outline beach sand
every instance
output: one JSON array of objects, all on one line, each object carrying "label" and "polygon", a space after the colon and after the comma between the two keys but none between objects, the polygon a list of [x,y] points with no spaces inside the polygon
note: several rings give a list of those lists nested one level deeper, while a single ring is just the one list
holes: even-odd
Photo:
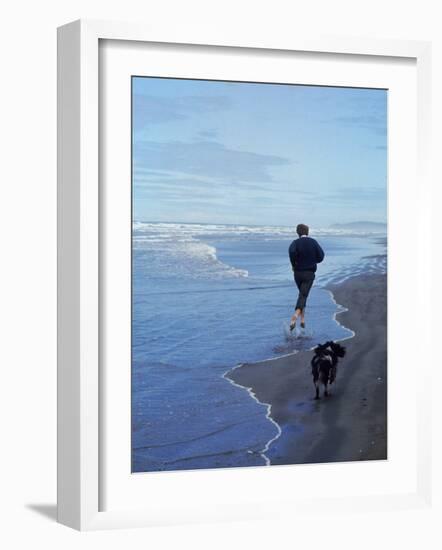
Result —
[{"label": "beach sand", "polygon": [[[387,458],[387,334],[386,275],[368,274],[354,277],[341,284],[329,287],[337,303],[348,309],[337,315],[337,321],[355,332],[355,336],[341,342],[347,349],[347,354],[338,364],[337,381],[331,388],[331,395],[325,398],[321,387],[321,399],[315,402],[310,363],[313,352],[302,352],[279,358],[255,363],[243,364],[225,375],[238,384],[252,390],[260,402],[271,405],[270,417],[281,426],[282,435],[271,444],[267,454],[272,464],[310,463],[363,460],[378,460]],[[308,311],[305,319],[308,324]]]}]

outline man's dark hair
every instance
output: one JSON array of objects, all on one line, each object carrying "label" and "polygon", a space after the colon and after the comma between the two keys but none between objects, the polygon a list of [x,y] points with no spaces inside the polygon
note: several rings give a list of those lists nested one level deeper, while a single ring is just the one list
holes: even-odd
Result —
[{"label": "man's dark hair", "polygon": [[309,228],[307,225],[303,224],[298,224],[296,228],[296,231],[299,237],[305,235],[307,236],[309,232]]}]

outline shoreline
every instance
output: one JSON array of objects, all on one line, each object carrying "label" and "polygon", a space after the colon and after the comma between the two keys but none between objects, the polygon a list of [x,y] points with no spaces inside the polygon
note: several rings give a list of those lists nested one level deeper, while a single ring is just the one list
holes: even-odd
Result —
[{"label": "shoreline", "polygon": [[281,436],[282,432],[281,428],[277,422],[272,418],[271,413],[271,405],[268,403],[263,403],[258,399],[254,393],[252,388],[246,388],[242,385],[238,384],[233,380],[226,375],[233,370],[242,366],[241,363],[232,369],[230,369],[223,374],[223,378],[224,378],[233,385],[242,389],[245,389],[251,398],[261,405],[267,408],[266,417],[272,424],[276,426],[277,432],[275,436],[266,442],[265,446],[258,452],[263,459],[266,466],[272,465],[271,464],[270,460],[266,454],[271,444]]},{"label": "shoreline", "polygon": [[346,308],[335,313],[334,320],[352,331],[353,335],[341,340],[347,349],[346,357],[339,361],[337,382],[331,386],[331,397],[325,398],[315,401],[310,365],[312,351],[304,351],[258,362],[241,364],[226,372],[224,377],[236,385],[245,388],[253,398],[268,409],[267,417],[279,427],[279,433],[269,441],[261,452],[268,465],[355,461],[360,460],[383,460],[387,458],[387,355],[386,274],[361,274],[348,279],[341,283],[326,286],[336,304]]}]

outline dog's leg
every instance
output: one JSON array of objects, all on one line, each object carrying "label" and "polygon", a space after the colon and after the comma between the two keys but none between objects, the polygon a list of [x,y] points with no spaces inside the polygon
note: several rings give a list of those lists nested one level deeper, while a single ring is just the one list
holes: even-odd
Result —
[{"label": "dog's leg", "polygon": [[314,384],[315,386],[316,391],[315,400],[316,400],[320,399],[319,394],[319,384],[317,380]]},{"label": "dog's leg", "polygon": [[324,384],[324,396],[327,396],[325,397],[329,396],[328,387],[328,385],[326,381]]},{"label": "dog's leg", "polygon": [[324,396],[328,397],[330,395],[329,388],[329,375],[328,375],[324,382]]}]

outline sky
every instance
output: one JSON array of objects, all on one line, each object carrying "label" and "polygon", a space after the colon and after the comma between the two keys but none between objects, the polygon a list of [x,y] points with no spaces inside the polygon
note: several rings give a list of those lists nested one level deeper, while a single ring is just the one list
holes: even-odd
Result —
[{"label": "sky", "polygon": [[327,227],[332,224],[360,221],[386,222],[387,150],[387,90],[380,90],[275,84],[230,82],[142,77],[132,77],[133,215],[135,220],[292,226],[303,222],[314,227]]}]

